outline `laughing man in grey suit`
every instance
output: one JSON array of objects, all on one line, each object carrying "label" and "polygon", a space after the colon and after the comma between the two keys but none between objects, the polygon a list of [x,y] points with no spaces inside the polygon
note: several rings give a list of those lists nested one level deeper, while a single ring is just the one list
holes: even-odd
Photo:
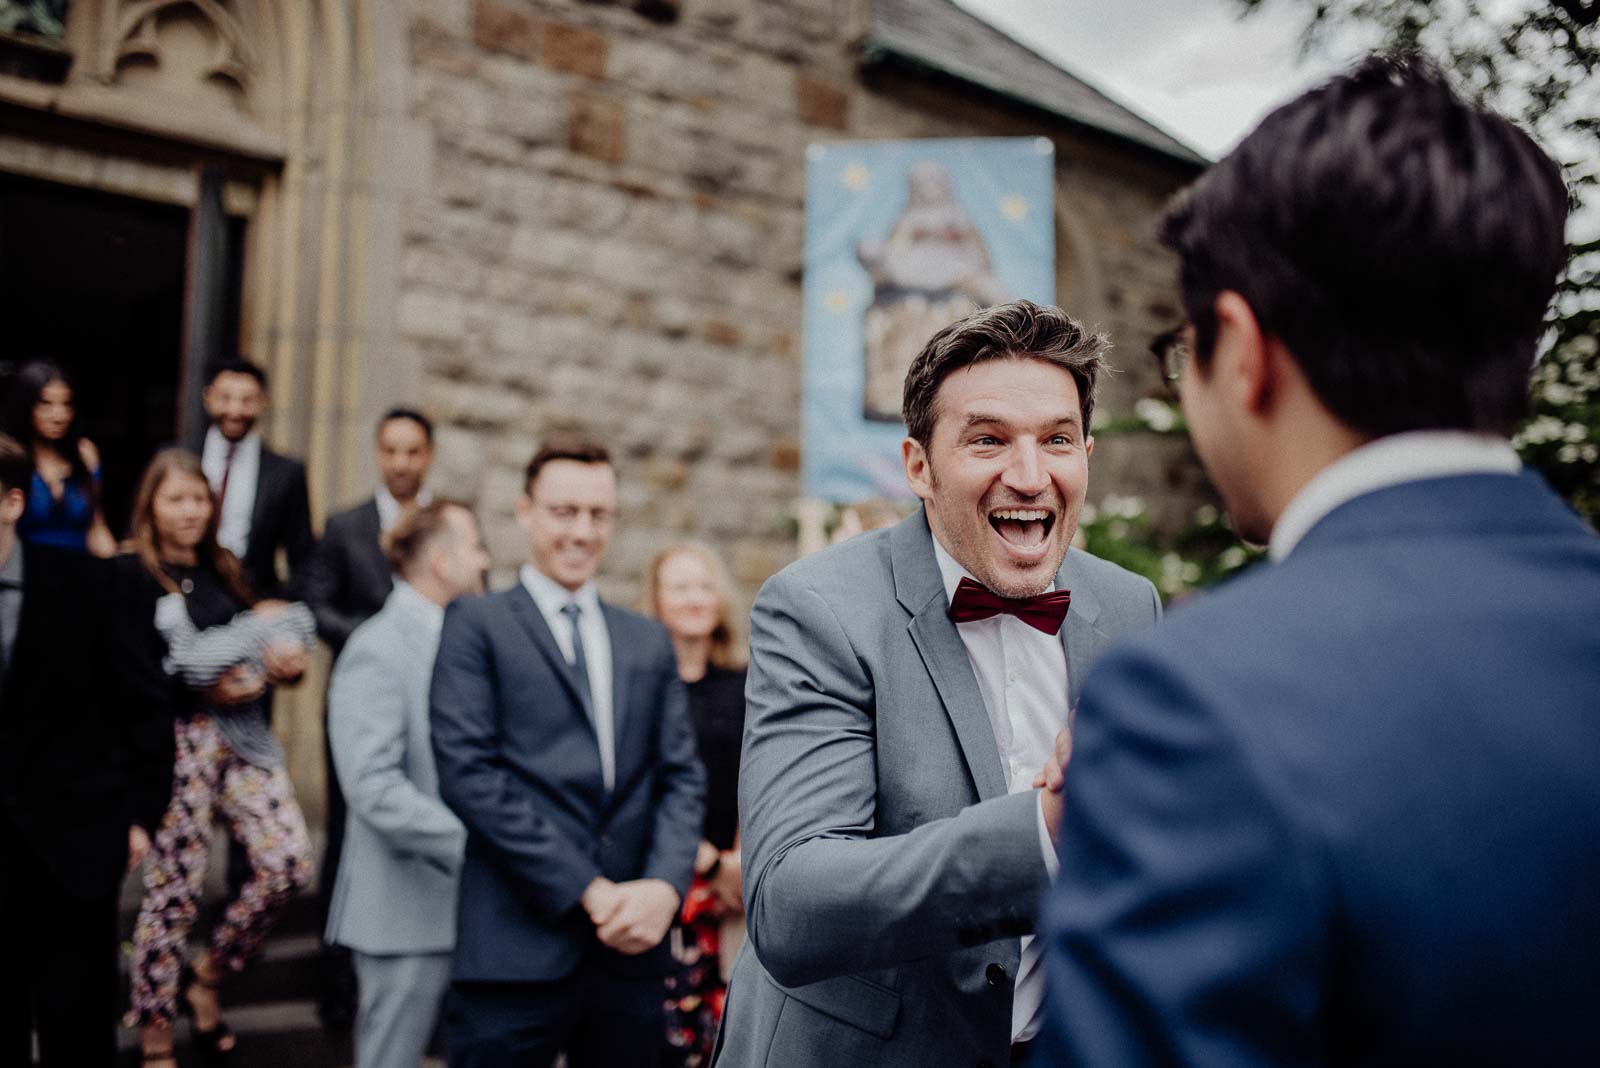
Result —
[{"label": "laughing man in grey suit", "polygon": [[326,940],[352,949],[359,987],[355,1049],[357,1068],[403,1068],[420,1064],[448,981],[454,934],[457,873],[465,844],[466,829],[439,798],[429,725],[429,686],[446,604],[460,595],[481,592],[488,560],[472,513],[461,505],[442,501],[425,505],[400,519],[388,536],[387,554],[397,580],[382,609],[353,632],[329,684],[329,730],[335,766],[348,803],[345,846],[332,896]]},{"label": "laughing man in grey suit", "polygon": [[935,335],[915,361],[906,379],[904,465],[923,510],[892,529],[859,536],[788,567],[765,585],[753,609],[747,719],[740,788],[749,941],[734,969],[716,1063],[722,1068],[1008,1064],[1038,1029],[1043,983],[1031,937],[1035,905],[1051,874],[1061,797],[1036,786],[1042,767],[1065,756],[1067,715],[1088,666],[1114,637],[1153,625],[1161,608],[1151,583],[1069,546],[1086,490],[1094,387],[1106,344],[1057,309],[1021,301],[978,312]]}]

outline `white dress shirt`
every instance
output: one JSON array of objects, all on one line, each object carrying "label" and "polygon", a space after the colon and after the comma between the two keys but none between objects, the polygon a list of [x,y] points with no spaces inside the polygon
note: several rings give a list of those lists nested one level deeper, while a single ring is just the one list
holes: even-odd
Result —
[{"label": "white dress shirt", "polygon": [[[1003,614],[983,620],[955,624],[968,653],[994,734],[1010,793],[1031,790],[1032,782],[1053,754],[1055,736],[1068,725],[1068,690],[1065,652],[1060,635],[1048,635],[1015,617]],[[1012,1042],[1024,1042],[1034,1037],[1042,1026],[1044,985],[1042,953],[1033,936],[1023,936],[1013,999]],[[952,599],[961,578],[973,578],[934,538],[934,547],[948,599]],[[1058,874],[1059,861],[1045,825],[1042,804],[1036,809],[1041,848],[1051,880]]]},{"label": "white dress shirt", "polygon": [[207,431],[202,452],[202,469],[214,494],[221,491],[225,473],[227,477],[227,496],[220,503],[218,538],[220,544],[241,559],[247,551],[259,472],[261,441],[258,433],[253,430],[238,442],[233,457],[231,473],[228,473],[228,450],[230,444],[214,424]]},{"label": "white dress shirt", "polygon": [[1283,509],[1271,533],[1268,550],[1271,561],[1282,561],[1318,522],[1339,506],[1368,493],[1404,483],[1447,476],[1488,473],[1514,475],[1521,471],[1521,462],[1510,444],[1502,437],[1457,431],[1418,431],[1383,437],[1351,452],[1320,470]]},{"label": "white dress shirt", "polygon": [[[387,533],[399,519],[404,507],[387,489],[384,485],[380,484],[375,490],[374,499],[380,522],[380,533]],[[429,489],[422,488],[413,502],[417,506],[424,506],[430,503],[433,495]]]},{"label": "white dress shirt", "polygon": [[571,623],[561,610],[572,602],[580,607],[579,628],[584,649],[604,786],[608,792],[614,787],[615,774],[614,727],[611,644],[595,585],[591,580],[574,593],[528,564],[520,570],[520,580],[540,610],[568,664],[576,662]]}]

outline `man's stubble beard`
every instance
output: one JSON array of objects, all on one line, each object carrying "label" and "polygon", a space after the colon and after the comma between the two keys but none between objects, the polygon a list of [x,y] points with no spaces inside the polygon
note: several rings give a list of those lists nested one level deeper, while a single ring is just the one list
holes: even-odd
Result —
[{"label": "man's stubble beard", "polygon": [[[943,521],[942,515],[938,516],[943,533],[956,544],[945,545],[952,557],[990,591],[1006,599],[1023,599],[1046,592],[1057,577],[1076,532],[1079,515],[1078,509],[1067,515],[1063,506],[1059,513],[1057,523],[1065,536],[1059,541],[1060,548],[1050,561],[1047,569],[1041,568],[1041,580],[1024,587],[1005,582],[988,565],[988,558],[980,545],[963,543],[963,534]],[[938,500],[938,477],[930,456],[928,460],[929,482],[934,501]],[[980,543],[986,534],[981,528],[975,532]],[[938,514],[937,506],[931,506],[930,515]]]}]

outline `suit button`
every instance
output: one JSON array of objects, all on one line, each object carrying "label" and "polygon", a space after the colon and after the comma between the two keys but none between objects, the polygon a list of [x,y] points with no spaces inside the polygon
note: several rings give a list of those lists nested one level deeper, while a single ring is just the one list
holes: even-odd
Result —
[{"label": "suit button", "polygon": [[1008,977],[1005,968],[997,963],[992,963],[987,966],[985,974],[988,984],[992,987],[999,987],[1006,983]]}]

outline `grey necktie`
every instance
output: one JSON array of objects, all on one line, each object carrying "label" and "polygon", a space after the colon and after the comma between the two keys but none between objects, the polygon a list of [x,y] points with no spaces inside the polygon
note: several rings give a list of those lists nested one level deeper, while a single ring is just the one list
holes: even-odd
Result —
[{"label": "grey necktie", "polygon": [[574,601],[562,606],[561,613],[567,617],[571,630],[573,656],[572,665],[586,714],[593,722],[594,716],[592,696],[585,652],[581,634],[580,624],[581,606]]},{"label": "grey necktie", "polygon": [[[14,624],[8,625],[7,617],[12,599],[22,597],[22,583],[0,577],[0,680],[4,679],[7,674],[16,636],[14,632],[18,627]],[[20,623],[20,610],[16,614]]]}]

